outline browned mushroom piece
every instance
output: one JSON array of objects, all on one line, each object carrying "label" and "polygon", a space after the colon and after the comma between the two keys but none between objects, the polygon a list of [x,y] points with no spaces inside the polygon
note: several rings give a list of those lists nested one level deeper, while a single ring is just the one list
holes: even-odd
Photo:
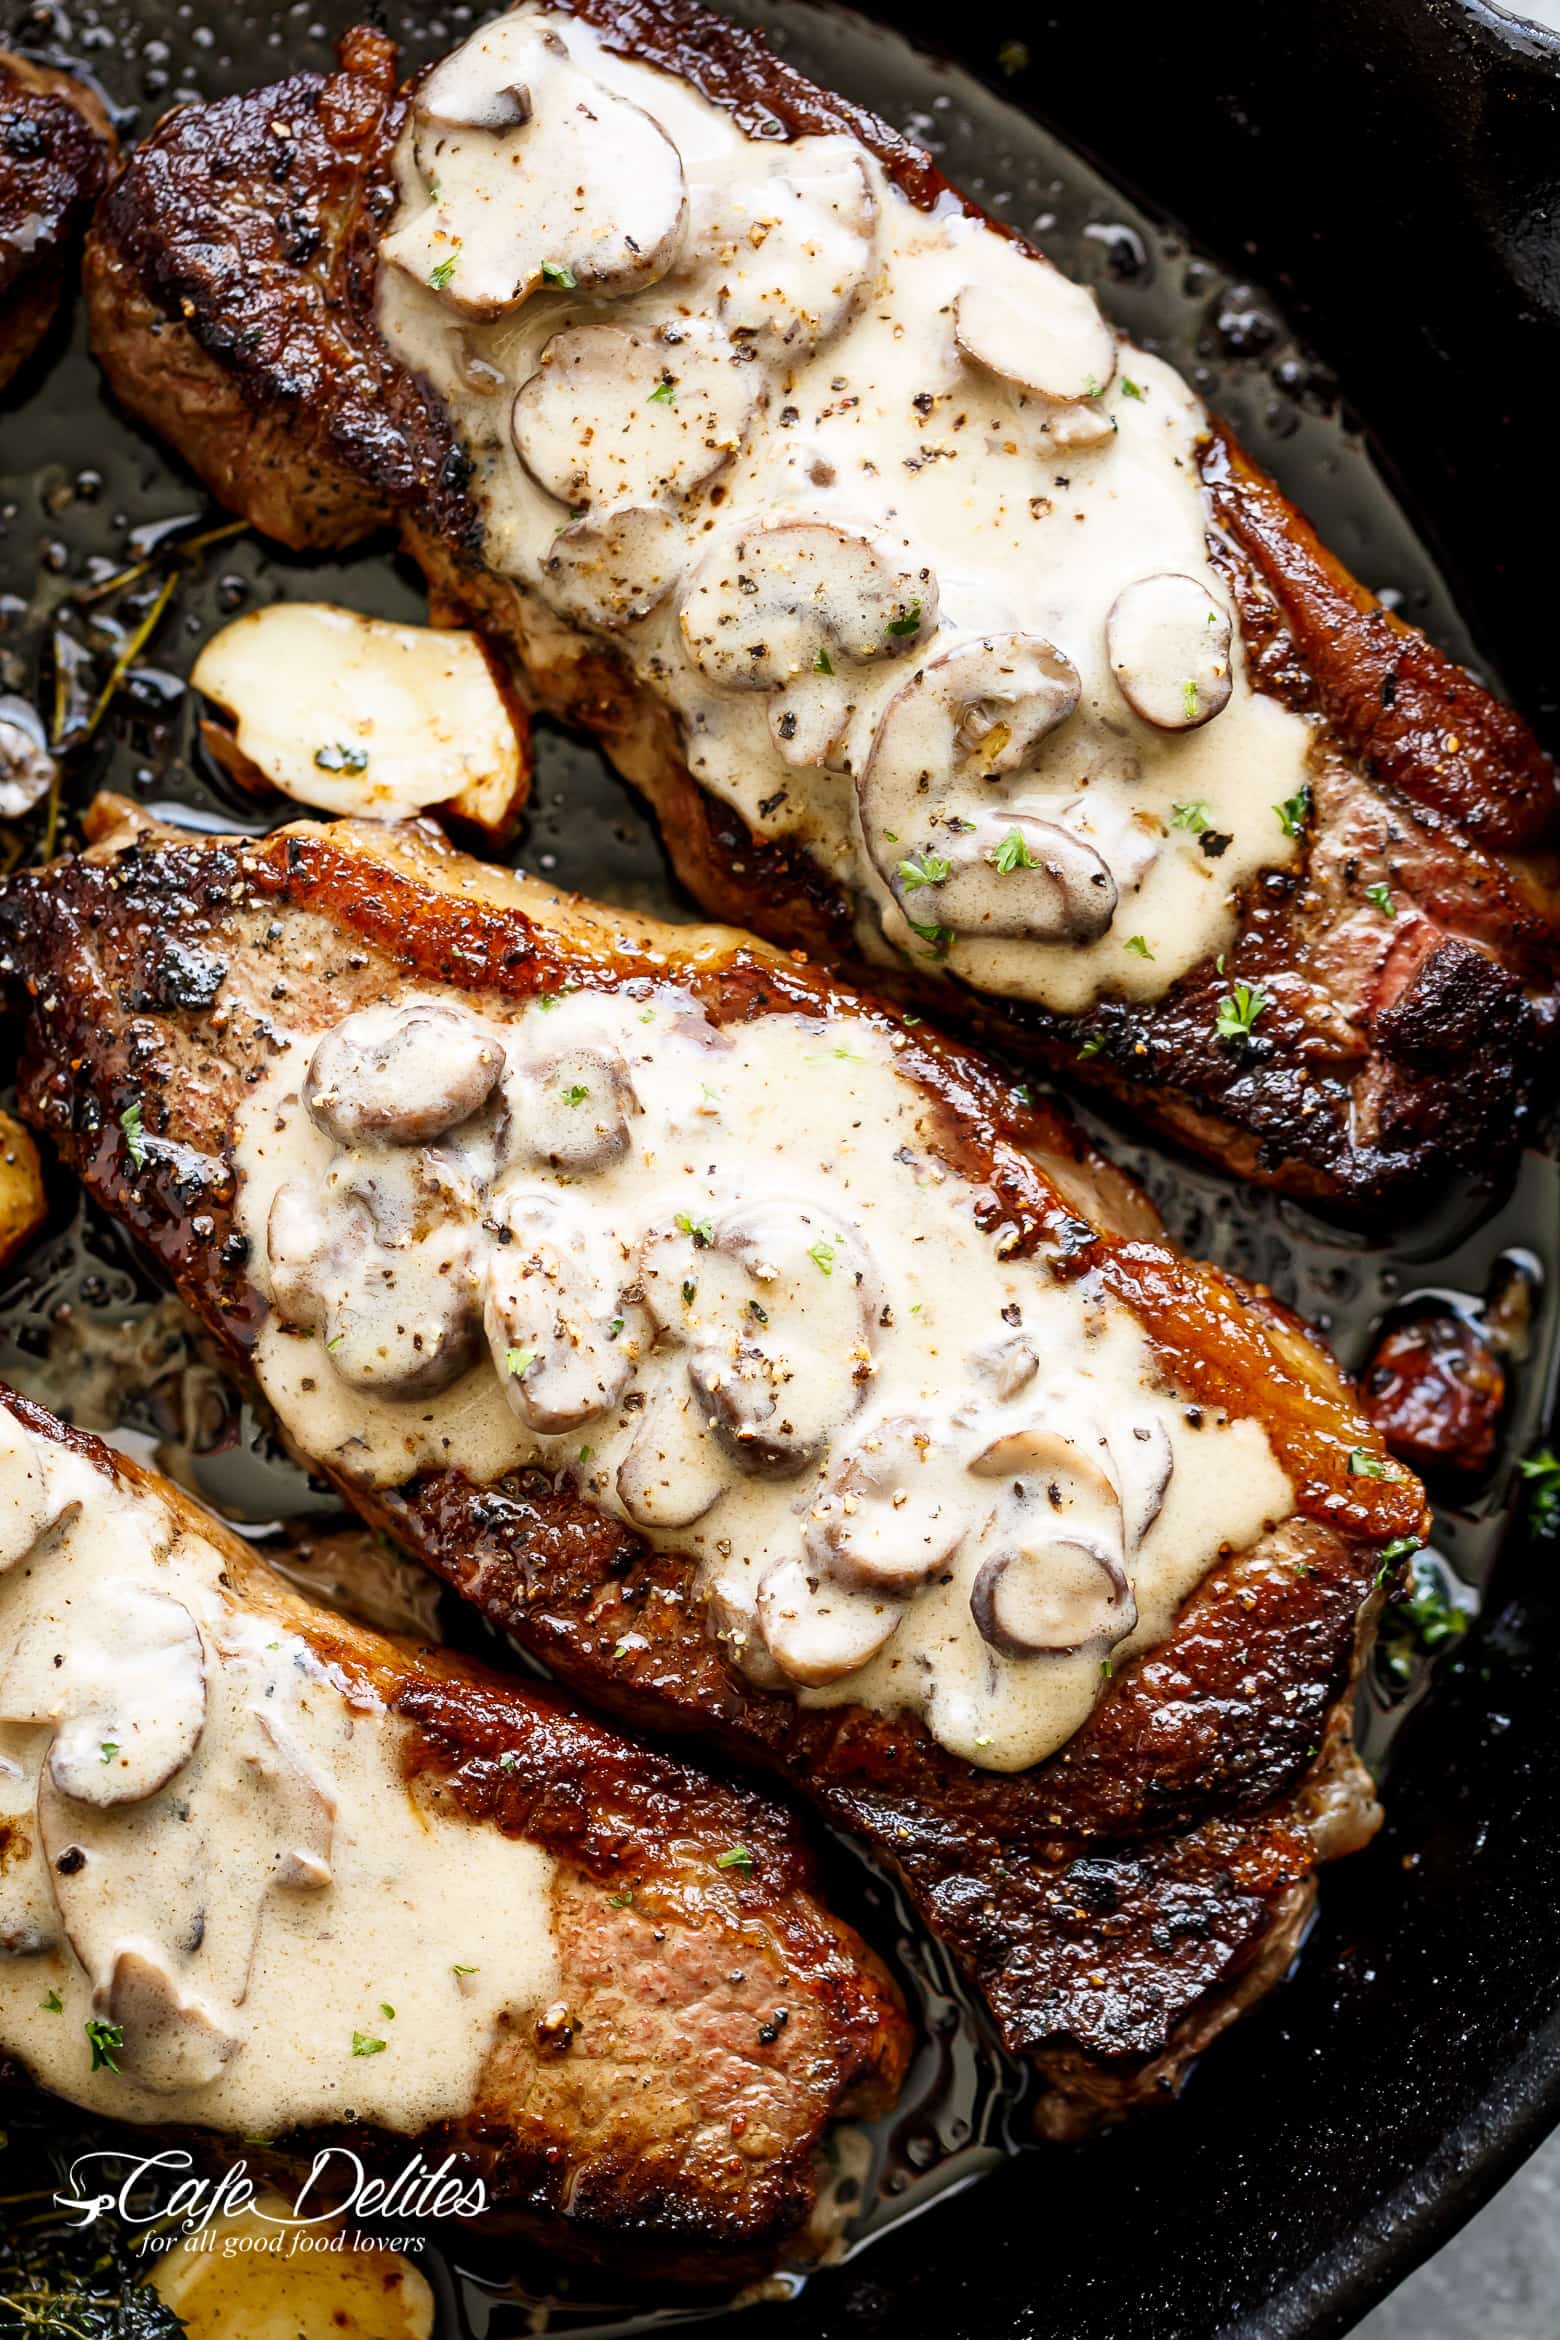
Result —
[{"label": "browned mushroom piece", "polygon": [[1223,710],[1232,692],[1232,626],[1228,612],[1197,579],[1175,572],[1162,572],[1133,581],[1117,596],[1107,617],[1106,642],[1109,663],[1123,697],[1136,714],[1159,730],[1182,731],[1198,728]]},{"label": "browned mushroom piece", "polygon": [[1014,803],[1006,784],[1039,768],[1049,739],[1079,706],[1080,682],[1072,663],[1053,644],[1038,636],[1005,633],[966,643],[921,667],[887,705],[860,778],[859,797],[864,834],[873,862],[909,918],[960,932],[1021,933],[1038,940],[1091,939],[1108,925],[1115,908],[1116,883],[1098,853],[1084,839]]},{"label": "browned mushroom piece", "polygon": [[778,1667],[791,1680],[804,1686],[820,1686],[854,1673],[876,1656],[896,1634],[904,1613],[903,1604],[889,1596],[851,1590],[826,1577],[814,1576],[799,1559],[786,1559],[769,1568],[758,1591],[757,1612],[766,1647]]},{"label": "browned mushroom piece", "polygon": [[547,1435],[573,1430],[615,1408],[629,1384],[643,1326],[642,1313],[624,1306],[587,1213],[548,1191],[519,1190],[506,1193],[493,1216],[499,1239],[488,1260],[484,1317],[487,1339],[510,1406],[531,1429]]},{"label": "browned mushroom piece", "polygon": [[0,1408],[0,1575],[30,1555],[46,1534],[64,1518],[64,1510],[49,1494],[46,1477],[38,1462],[33,1442],[8,1411]]},{"label": "browned mushroom piece", "polygon": [[512,410],[512,433],[519,459],[540,488],[570,507],[650,506],[685,499],[723,469],[740,449],[757,399],[753,373],[723,333],[703,320],[695,319],[653,333],[616,325],[586,325],[556,334],[542,349],[536,371],[519,387]]},{"label": "browned mushroom piece", "polygon": [[975,1476],[1010,1480],[1021,1495],[1040,1494],[1057,1509],[1081,1501],[1121,1535],[1122,1505],[1115,1475],[1115,1462],[1105,1433],[1095,1424],[1081,1420],[1063,1425],[1042,1418],[1001,1436],[975,1457],[968,1467]]},{"label": "browned mushroom piece", "polygon": [[632,505],[575,520],[560,531],[542,565],[551,589],[550,597],[565,613],[609,632],[620,632],[644,622],[658,608],[680,579],[685,555],[681,533],[669,512],[657,506]]},{"label": "browned mushroom piece", "polygon": [[186,1607],[168,1594],[125,1577],[104,1584],[101,1605],[76,1617],[64,1651],[53,1626],[37,1625],[18,1643],[0,1676],[0,1721],[55,1726],[46,1763],[56,1790],[76,1803],[107,1809],[142,1802],[167,1784],[189,1761],[200,1741],[206,1717],[206,1664],[199,1630]]},{"label": "browned mushroom piece", "polygon": [[544,287],[583,291],[595,298],[621,297],[654,284],[676,260],[686,221],[686,190],[681,160],[670,138],[649,113],[579,69],[556,31],[513,22],[494,31],[507,48],[504,83],[496,89],[483,43],[470,43],[447,58],[418,86],[413,99],[413,154],[427,197],[408,205],[380,248],[382,257],[465,316],[487,319],[516,308]]},{"label": "browned mushroom piece", "polygon": [[954,303],[954,339],[965,358],[1032,395],[1064,406],[1096,398],[1108,388],[1117,367],[1117,343],[1091,292],[1063,275],[1043,259],[1013,246],[993,256],[994,278],[962,287]]},{"label": "browned mushroom piece", "polygon": [[16,820],[28,813],[48,794],[56,779],[57,767],[49,748],[47,730],[41,716],[29,701],[10,695],[0,696],[0,818]]},{"label": "browned mushroom piece", "polygon": [[894,1417],[879,1424],[855,1444],[833,1472],[829,1487],[809,1511],[804,1546],[810,1562],[850,1588],[905,1596],[944,1571],[973,1523],[970,1509],[938,1485],[939,1441],[932,1424],[912,1417]]},{"label": "browned mushroom piece", "polygon": [[993,1554],[979,1568],[971,1592],[970,1609],[981,1636],[1000,1653],[1015,1658],[1072,1652],[1095,1640],[1113,1644],[1131,1630],[1136,1620],[1135,1601],[1121,1565],[1100,1546],[1068,1537],[1041,1535]]},{"label": "browned mushroom piece", "polygon": [[498,1040],[459,1008],[420,1004],[407,1007],[391,1005],[361,1009],[332,1028],[316,1046],[303,1089],[304,1104],[316,1122],[345,1147],[373,1141],[399,1146],[422,1145],[475,1115],[493,1094],[505,1067],[504,1049]]},{"label": "browned mushroom piece", "polygon": [[1431,1303],[1404,1314],[1385,1331],[1373,1351],[1363,1379],[1366,1408],[1394,1453],[1416,1470],[1450,1470],[1470,1475],[1486,1469],[1493,1457],[1505,1393],[1505,1374],[1490,1344],[1463,1315]]},{"label": "browned mushroom piece", "polygon": [[664,1340],[688,1351],[688,1379],[714,1435],[745,1475],[789,1479],[809,1467],[860,1405],[871,1370],[873,1331],[882,1299],[875,1265],[859,1233],[822,1204],[776,1196],[752,1201],[704,1221],[685,1211],[653,1228],[640,1250],[641,1281],[651,1318]]},{"label": "browned mushroom piece", "polygon": [[733,1481],[733,1464],[710,1430],[704,1405],[682,1370],[674,1370],[645,1408],[634,1437],[616,1472],[617,1493],[630,1517],[643,1526],[670,1529],[685,1528],[704,1516]]},{"label": "browned mushroom piece", "polygon": [[587,1036],[528,1056],[517,1064],[508,1083],[511,1155],[515,1160],[576,1175],[607,1168],[622,1159],[630,1147],[629,1119],[641,1111],[627,1063],[611,1039]]},{"label": "browned mushroom piece", "polygon": [[213,2083],[243,2043],[198,1996],[186,1995],[164,1958],[144,1944],[119,1950],[108,1985],[93,1995],[98,2012],[122,2029],[122,2068],[139,2086],[159,2095],[198,2089]]},{"label": "browned mushroom piece", "polygon": [[786,761],[799,765],[825,765],[836,754],[852,707],[855,669],[905,656],[934,634],[939,613],[936,574],[903,543],[808,514],[784,514],[748,528],[705,556],[679,612],[682,635],[690,659],[718,690],[770,694],[769,726],[776,748]]}]

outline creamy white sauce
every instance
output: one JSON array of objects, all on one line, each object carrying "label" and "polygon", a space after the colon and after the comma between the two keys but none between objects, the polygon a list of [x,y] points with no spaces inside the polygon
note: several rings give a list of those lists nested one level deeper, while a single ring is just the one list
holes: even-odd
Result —
[{"label": "creamy white sauce", "polygon": [[635,986],[637,995],[576,993],[483,1017],[411,991],[282,1047],[245,1103],[234,1133],[239,1215],[257,1283],[274,1301],[255,1354],[258,1377],[287,1430],[308,1455],[371,1485],[446,1463],[483,1482],[524,1461],[569,1474],[589,1500],[694,1562],[711,1626],[753,1676],[814,1702],[917,1712],[946,1747],[992,1769],[1035,1763],[1080,1727],[1120,1657],[1153,1642],[1220,1552],[1243,1548],[1292,1510],[1292,1490],[1259,1425],[1187,1403],[1128,1309],[1083,1281],[1063,1286],[977,1226],[977,1190],[935,1159],[927,1097],[897,1072],[889,1038],[857,1018],[778,1015],[717,1029],[677,990]]},{"label": "creamy white sauce", "polygon": [[[190,2122],[266,2137],[297,2123],[354,2118],[408,2134],[469,2109],[502,2017],[544,2006],[557,1989],[549,1855],[420,1797],[402,1775],[405,1729],[370,1692],[327,1667],[280,1615],[241,1603],[215,1547],[181,1526],[151,1494],[120,1488],[84,1458],[28,1433],[0,1410],[0,2043],[52,2091],[108,2116]],[[94,2068],[88,2023],[119,2026],[108,2047],[120,2070]],[[178,1640],[167,1654],[170,1626],[197,1643],[194,1670]]]},{"label": "creamy white sauce", "polygon": [[[679,715],[690,769],[762,834],[800,839],[860,905],[865,947],[893,946],[991,990],[1075,1012],[1104,992],[1148,999],[1233,937],[1237,892],[1259,869],[1292,864],[1298,849],[1274,810],[1306,782],[1308,725],[1250,687],[1227,592],[1210,561],[1196,451],[1204,410],[1167,366],[1111,337],[1088,295],[950,202],[923,213],[846,137],[756,142],[683,82],[603,49],[590,27],[527,5],[475,34],[436,75],[445,112],[473,118],[496,90],[524,86],[531,117],[501,131],[413,124],[397,153],[402,199],[380,274],[380,324],[391,347],[436,387],[473,458],[488,564],[534,602],[614,634],[636,674]],[[566,129],[583,88],[622,116],[616,155],[646,148],[642,193],[605,144],[585,177]],[[1014,682],[1013,636],[1048,646],[1072,682],[1038,714]],[[620,241],[640,206],[652,262],[625,267]],[[924,672],[923,700],[943,688],[950,720],[925,722],[905,687]],[[1170,577],[1193,585],[1136,594],[1107,640],[1107,619],[1126,589]],[[538,217],[560,244],[555,257],[532,250]],[[798,565],[798,525],[826,548]],[[498,253],[513,284],[494,305]]]}]

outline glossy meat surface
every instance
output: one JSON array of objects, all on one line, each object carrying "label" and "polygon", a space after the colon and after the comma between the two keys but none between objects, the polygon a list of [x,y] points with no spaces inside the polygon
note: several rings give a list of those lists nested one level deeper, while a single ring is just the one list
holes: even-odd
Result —
[{"label": "glossy meat surface", "polygon": [[108,180],[114,149],[113,134],[98,98],[68,76],[0,50],[0,388],[16,373],[35,350],[54,317],[93,203]]},{"label": "glossy meat surface", "polygon": [[[466,861],[425,830],[298,826],[253,846],[115,828],[105,806],[93,855],[14,880],[0,899],[0,948],[26,1010],[25,1109],[170,1275],[231,1364],[245,1366],[264,1311],[234,1232],[229,1120],[279,1013],[322,1030],[406,974],[476,1001],[673,982],[718,1025],[776,1013],[858,1015],[896,1034],[897,1071],[923,1095],[930,1143],[980,1190],[979,1221],[1062,1280],[1092,1278],[1135,1311],[1168,1370],[1195,1401],[1257,1416],[1297,1490],[1295,1516],[1210,1571],[1163,1642],[1119,1669],[1087,1723],[1054,1758],[1023,1774],[993,1775],[958,1761],[903,1715],[803,1707],[738,1675],[689,1601],[690,1566],[591,1506],[567,1473],[518,1472],[486,1488],[447,1468],[380,1492],[342,1490],[565,1680],[648,1727],[691,1735],[778,1769],[900,1871],[917,1905],[983,1990],[1009,2045],[1042,2066],[1052,2127],[1078,2126],[1149,2091],[1284,1962],[1319,1859],[1364,1841],[1377,1815],[1347,1756],[1347,1695],[1363,1620],[1373,1623],[1384,1545],[1422,1529],[1421,1490],[1383,1464],[1380,1440],[1331,1362],[1269,1297],[1180,1258],[1155,1238],[1146,1209],[1051,1109],[1029,1106],[973,1053],[895,1019],[799,962],[720,930],[655,927]],[[144,1162],[130,1160],[121,1116],[140,1106]]]}]

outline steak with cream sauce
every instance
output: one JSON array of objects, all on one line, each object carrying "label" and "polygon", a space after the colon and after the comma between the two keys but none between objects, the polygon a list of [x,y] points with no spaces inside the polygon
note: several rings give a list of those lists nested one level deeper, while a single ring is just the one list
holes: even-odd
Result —
[{"label": "steak with cream sauce", "polygon": [[777,1770],[889,1864],[987,2002],[1007,2045],[1039,2068],[1042,2125],[1066,2134],[1154,2094],[1293,1954],[1321,1860],[1366,1841],[1380,1814],[1348,1742],[1352,1673],[1396,1563],[1424,1532],[1425,1508],[1331,1361],[1272,1298],[1171,1251],[1141,1200],[1064,1121],[966,1050],[732,931],[658,927],[465,859],[426,826],[298,825],[255,843],[169,833],[105,799],[88,854],[12,878],[0,899],[0,953],[25,1017],[22,1108],[172,1279],[226,1361],[266,1392],[295,1451],[560,1678],[633,1721]]},{"label": "steak with cream sauce", "polygon": [[830,2240],[819,2175],[831,2122],[887,2109],[907,2066],[909,2026],[874,1955],[822,1906],[797,1825],[755,1789],[722,1784],[581,1714],[558,1697],[314,1608],[182,1492],[10,1392],[0,1398],[0,2069],[105,2116],[174,2131],[223,2161],[238,2151],[294,2191],[318,2151],[340,2145],[384,2177],[420,2157],[440,2178],[443,2214],[483,2215],[564,2255],[699,2285],[757,2276]]},{"label": "steak with cream sauce", "polygon": [[1555,773],[1516,714],[1356,584],[1166,366],[1117,342],[1086,295],[958,200],[923,154],[691,0],[570,0],[504,17],[403,93],[387,42],[361,27],[344,38],[341,70],[170,114],[134,156],[96,222],[87,259],[95,345],[121,401],[172,442],[222,500],[289,546],[336,547],[392,524],[424,568],[439,615],[479,626],[510,654],[531,703],[588,729],[654,805],[678,873],[707,910],[834,961],[1087,1080],[1236,1174],[1355,1207],[1459,1170],[1493,1181],[1512,1157],[1554,1029]]}]

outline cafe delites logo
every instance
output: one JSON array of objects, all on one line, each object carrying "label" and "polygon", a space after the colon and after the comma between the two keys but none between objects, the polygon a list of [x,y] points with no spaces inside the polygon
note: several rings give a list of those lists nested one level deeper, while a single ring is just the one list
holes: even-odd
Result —
[{"label": "cafe delites logo", "polygon": [[[189,2249],[223,2250],[223,2222],[244,2218],[275,2230],[275,2242],[243,2237],[243,2248],[273,2248],[278,2255],[365,2248],[414,2252],[424,2239],[414,2230],[424,2221],[479,2217],[489,2206],[482,2179],[458,2171],[453,2153],[435,2166],[414,2152],[394,2175],[373,2175],[349,2148],[327,2145],[316,2152],[290,2203],[270,2178],[255,2178],[242,2158],[215,2175],[197,2175],[193,2155],[179,2147],[141,2156],[113,2148],[81,2154],[72,2161],[54,2203],[83,2229],[110,2215],[132,2231],[147,2231],[147,2246],[161,2250],[181,2241]],[[376,2230],[356,2235],[350,2247],[343,2229],[345,2221]]]}]

